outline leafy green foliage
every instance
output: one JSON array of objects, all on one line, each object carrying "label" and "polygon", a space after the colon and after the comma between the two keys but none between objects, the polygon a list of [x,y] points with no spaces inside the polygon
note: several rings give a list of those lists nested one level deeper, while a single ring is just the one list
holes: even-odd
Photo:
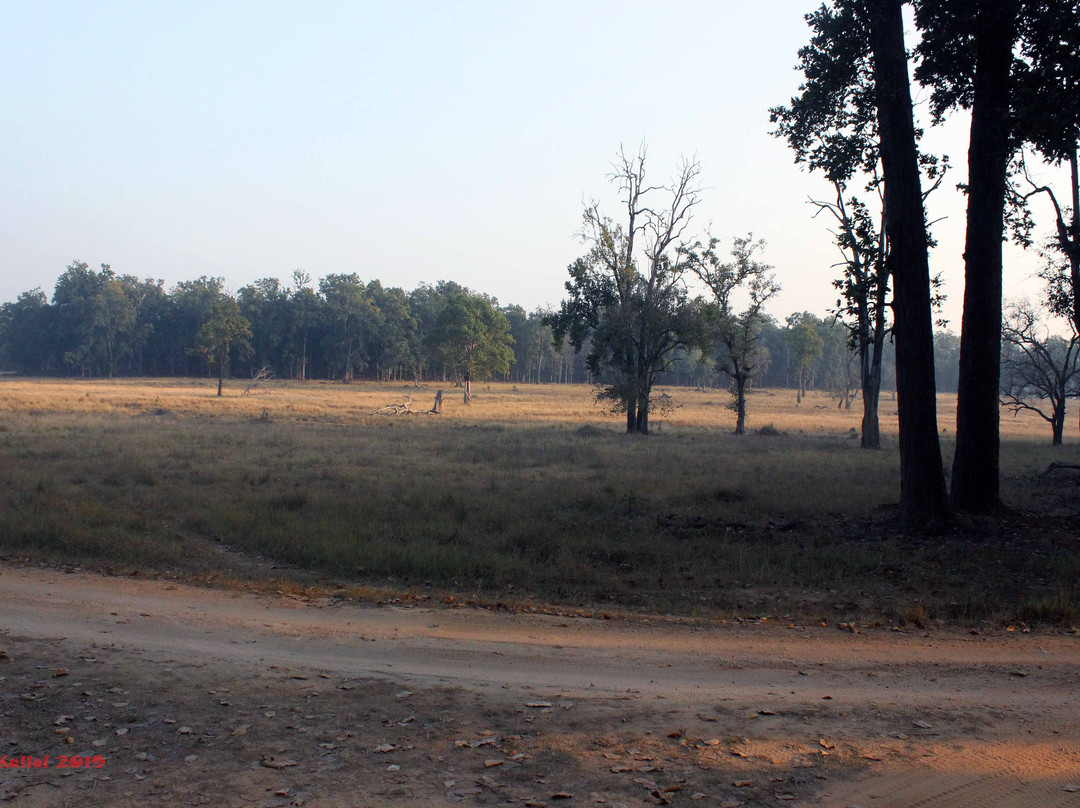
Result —
[{"label": "leafy green foliage", "polygon": [[[764,248],[764,241],[753,242],[752,236],[735,239],[731,252],[732,262],[722,262],[717,252],[718,240],[711,237],[707,248],[699,254],[695,248],[687,250],[692,270],[709,289],[713,298],[706,311],[708,321],[707,336],[718,350],[715,367],[731,379],[733,399],[731,407],[737,414],[735,434],[744,434],[745,426],[747,388],[768,363],[768,353],[761,344],[762,327],[766,319],[764,305],[781,290],[771,267],[754,259],[755,253]],[[748,306],[742,312],[736,311],[732,296],[738,290],[745,291],[749,298]]]},{"label": "leafy green foliage", "polygon": [[427,339],[428,344],[460,380],[480,380],[508,371],[514,357],[509,323],[505,315],[497,309],[493,301],[485,296],[464,291],[451,296],[442,308],[433,330]]},{"label": "leafy green foliage", "polygon": [[204,356],[210,366],[218,370],[218,396],[222,396],[222,385],[224,377],[229,373],[230,353],[235,349],[240,357],[244,357],[251,353],[251,331],[249,322],[242,314],[238,303],[232,296],[224,295],[217,303],[212,306],[196,337],[195,350]]}]

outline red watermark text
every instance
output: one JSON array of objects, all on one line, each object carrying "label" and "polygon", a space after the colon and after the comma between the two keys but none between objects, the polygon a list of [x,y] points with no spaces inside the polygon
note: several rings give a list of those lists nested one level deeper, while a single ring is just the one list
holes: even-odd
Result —
[{"label": "red watermark text", "polygon": [[85,756],[75,755],[42,756],[26,755],[13,756],[5,755],[0,755],[0,769],[27,769],[31,768],[84,769],[94,768],[99,769],[105,766],[106,760],[102,755]]}]

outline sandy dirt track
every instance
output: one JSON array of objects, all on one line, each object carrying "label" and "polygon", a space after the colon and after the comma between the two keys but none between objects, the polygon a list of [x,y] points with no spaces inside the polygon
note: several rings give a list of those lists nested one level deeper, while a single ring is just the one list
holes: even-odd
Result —
[{"label": "sandy dirt track", "polygon": [[[50,767],[0,769],[0,799],[23,805],[511,805],[575,805],[1080,806],[1080,637],[1052,634],[871,631],[853,634],[835,628],[681,622],[658,619],[597,620],[438,607],[386,607],[202,589],[179,584],[2,565],[0,579],[0,756],[50,756]],[[59,755],[101,755],[101,768],[59,770]]]}]

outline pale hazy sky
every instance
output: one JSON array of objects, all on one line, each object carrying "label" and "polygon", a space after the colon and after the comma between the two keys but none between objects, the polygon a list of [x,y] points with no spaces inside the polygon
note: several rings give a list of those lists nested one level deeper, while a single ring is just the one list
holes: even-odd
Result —
[{"label": "pale hazy sky", "polygon": [[[321,2],[0,2],[0,302],[38,285],[50,295],[57,275],[74,259],[173,284],[203,275],[223,276],[232,290],[264,276],[288,279],[296,267],[316,277],[342,271],[408,288],[448,278],[526,308],[560,303],[568,264],[585,250],[577,239],[583,200],[612,198],[605,176],[620,144],[647,143],[653,180],[667,180],[683,155],[698,157],[707,189],[697,222],[725,239],[750,232],[770,243],[764,258],[776,266],[784,291],[772,310],[779,316],[805,308],[821,314],[836,298],[830,284],[837,255],[823,220],[812,220],[807,194],[826,195],[825,182],[796,168],[784,143],[769,136],[768,107],[787,102],[797,88],[796,53],[809,34],[802,16],[821,0],[673,0],[669,2]],[[944,314],[959,328],[964,202],[951,188],[964,179],[966,125],[960,121],[932,140],[947,147],[957,171],[930,203],[941,245],[931,258],[951,297]],[[1038,294],[1035,258],[1009,251],[1005,295]]]}]

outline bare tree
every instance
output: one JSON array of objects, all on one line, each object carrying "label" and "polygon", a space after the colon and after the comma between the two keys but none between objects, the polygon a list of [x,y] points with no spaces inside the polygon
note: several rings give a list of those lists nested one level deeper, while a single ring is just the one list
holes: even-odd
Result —
[{"label": "bare tree", "polygon": [[241,396],[246,396],[254,389],[264,382],[276,378],[271,365],[263,365],[252,377],[248,385],[241,394]]},{"label": "bare tree", "polygon": [[1001,402],[1015,414],[1025,410],[1035,412],[1052,426],[1052,445],[1062,445],[1067,399],[1080,395],[1080,344],[1072,318],[1063,318],[1071,325],[1069,339],[1051,334],[1034,306],[1027,302],[1017,302],[1007,308],[1002,325]]},{"label": "bare tree", "polygon": [[684,161],[669,186],[647,185],[645,149],[632,156],[620,151],[609,179],[618,186],[625,210],[625,221],[617,223],[602,214],[596,201],[585,208],[581,238],[591,248],[586,256],[571,264],[566,288],[571,298],[549,320],[557,343],[567,335],[577,351],[591,338],[588,359],[590,371],[598,377],[607,367],[615,371],[618,380],[603,387],[598,397],[612,402],[615,410],[626,413],[627,433],[648,433],[651,395],[656,374],[670,367],[676,349],[689,344],[700,337],[699,307],[688,298],[684,282],[690,242],[686,234],[700,196],[698,185],[700,166],[695,160]]}]

